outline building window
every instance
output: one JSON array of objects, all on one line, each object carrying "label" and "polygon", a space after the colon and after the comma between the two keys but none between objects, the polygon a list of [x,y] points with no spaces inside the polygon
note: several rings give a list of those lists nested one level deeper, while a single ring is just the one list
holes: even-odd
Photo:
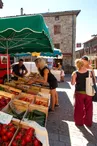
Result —
[{"label": "building window", "polygon": [[58,21],[59,20],[59,16],[55,16],[55,21]]},{"label": "building window", "polygon": [[60,34],[61,30],[61,26],[59,25],[54,25],[54,34]]},{"label": "building window", "polygon": [[54,47],[58,49],[60,49],[60,44],[58,43],[53,45],[55,46]]}]

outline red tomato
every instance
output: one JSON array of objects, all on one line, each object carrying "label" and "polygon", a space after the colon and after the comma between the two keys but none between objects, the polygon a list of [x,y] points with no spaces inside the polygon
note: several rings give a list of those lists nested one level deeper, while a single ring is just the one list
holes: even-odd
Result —
[{"label": "red tomato", "polygon": [[15,140],[20,140],[22,136],[23,135],[17,135],[15,138]]},{"label": "red tomato", "polygon": [[33,142],[34,146],[41,146],[41,143],[40,142],[36,137]]},{"label": "red tomato", "polygon": [[24,139],[21,141],[21,145],[24,146],[26,145],[26,141]]},{"label": "red tomato", "polygon": [[12,127],[10,127],[9,130],[10,131],[14,133],[16,129],[14,126]]},{"label": "red tomato", "polygon": [[4,141],[3,146],[8,146],[9,144],[9,142],[5,142]]},{"label": "red tomato", "polygon": [[5,135],[7,133],[7,129],[6,128],[2,128],[1,135]]},{"label": "red tomato", "polygon": [[25,137],[25,141],[27,142],[31,142],[32,138],[32,136],[28,135]]},{"label": "red tomato", "polygon": [[6,128],[2,128],[1,135],[5,135],[7,133],[7,129]]},{"label": "red tomato", "polygon": [[7,132],[6,135],[9,140],[13,137],[14,133],[10,132]]},{"label": "red tomato", "polygon": [[27,134],[33,136],[35,129],[34,128],[30,128],[27,130]]},{"label": "red tomato", "polygon": [[20,131],[21,134],[25,134],[26,130],[27,129],[22,128]]},{"label": "red tomato", "polygon": [[2,139],[4,142],[8,140],[7,136],[2,136]]},{"label": "red tomato", "polygon": [[16,141],[13,141],[12,144],[12,146],[17,146],[17,145]]},{"label": "red tomato", "polygon": [[15,125],[13,123],[9,123],[9,124],[7,125],[11,127]]}]

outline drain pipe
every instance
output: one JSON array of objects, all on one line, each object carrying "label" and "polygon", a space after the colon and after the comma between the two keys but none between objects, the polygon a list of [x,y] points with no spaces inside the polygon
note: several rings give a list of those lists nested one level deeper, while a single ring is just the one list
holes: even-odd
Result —
[{"label": "drain pipe", "polygon": [[76,30],[75,26],[76,28],[75,23],[75,15],[72,15],[72,55],[71,62],[71,66],[74,66],[75,56],[75,39]]}]

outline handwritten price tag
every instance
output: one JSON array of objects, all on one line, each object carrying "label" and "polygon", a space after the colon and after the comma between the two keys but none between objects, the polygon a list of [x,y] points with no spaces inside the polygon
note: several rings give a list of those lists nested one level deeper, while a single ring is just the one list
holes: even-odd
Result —
[{"label": "handwritten price tag", "polygon": [[13,116],[6,113],[0,111],[0,123],[5,124],[9,124],[11,121],[13,117]]}]

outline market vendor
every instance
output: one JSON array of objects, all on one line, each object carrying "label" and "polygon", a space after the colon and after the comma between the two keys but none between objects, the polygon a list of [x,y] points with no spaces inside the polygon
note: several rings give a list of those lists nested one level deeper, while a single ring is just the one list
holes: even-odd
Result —
[{"label": "market vendor", "polygon": [[46,64],[45,60],[42,58],[37,58],[35,61],[37,67],[40,74],[43,78],[44,79],[33,79],[28,82],[28,84],[32,84],[34,82],[38,82],[44,84],[45,84],[49,83],[51,95],[51,107],[50,111],[54,112],[54,108],[59,106],[58,99],[58,94],[56,90],[56,89],[58,86],[57,79],[55,77],[50,71]]},{"label": "market vendor", "polygon": [[18,64],[14,65],[12,71],[13,69],[12,74],[14,75],[13,80],[18,80],[19,77],[24,77],[28,72],[28,71],[23,63],[23,59],[20,59]]}]

